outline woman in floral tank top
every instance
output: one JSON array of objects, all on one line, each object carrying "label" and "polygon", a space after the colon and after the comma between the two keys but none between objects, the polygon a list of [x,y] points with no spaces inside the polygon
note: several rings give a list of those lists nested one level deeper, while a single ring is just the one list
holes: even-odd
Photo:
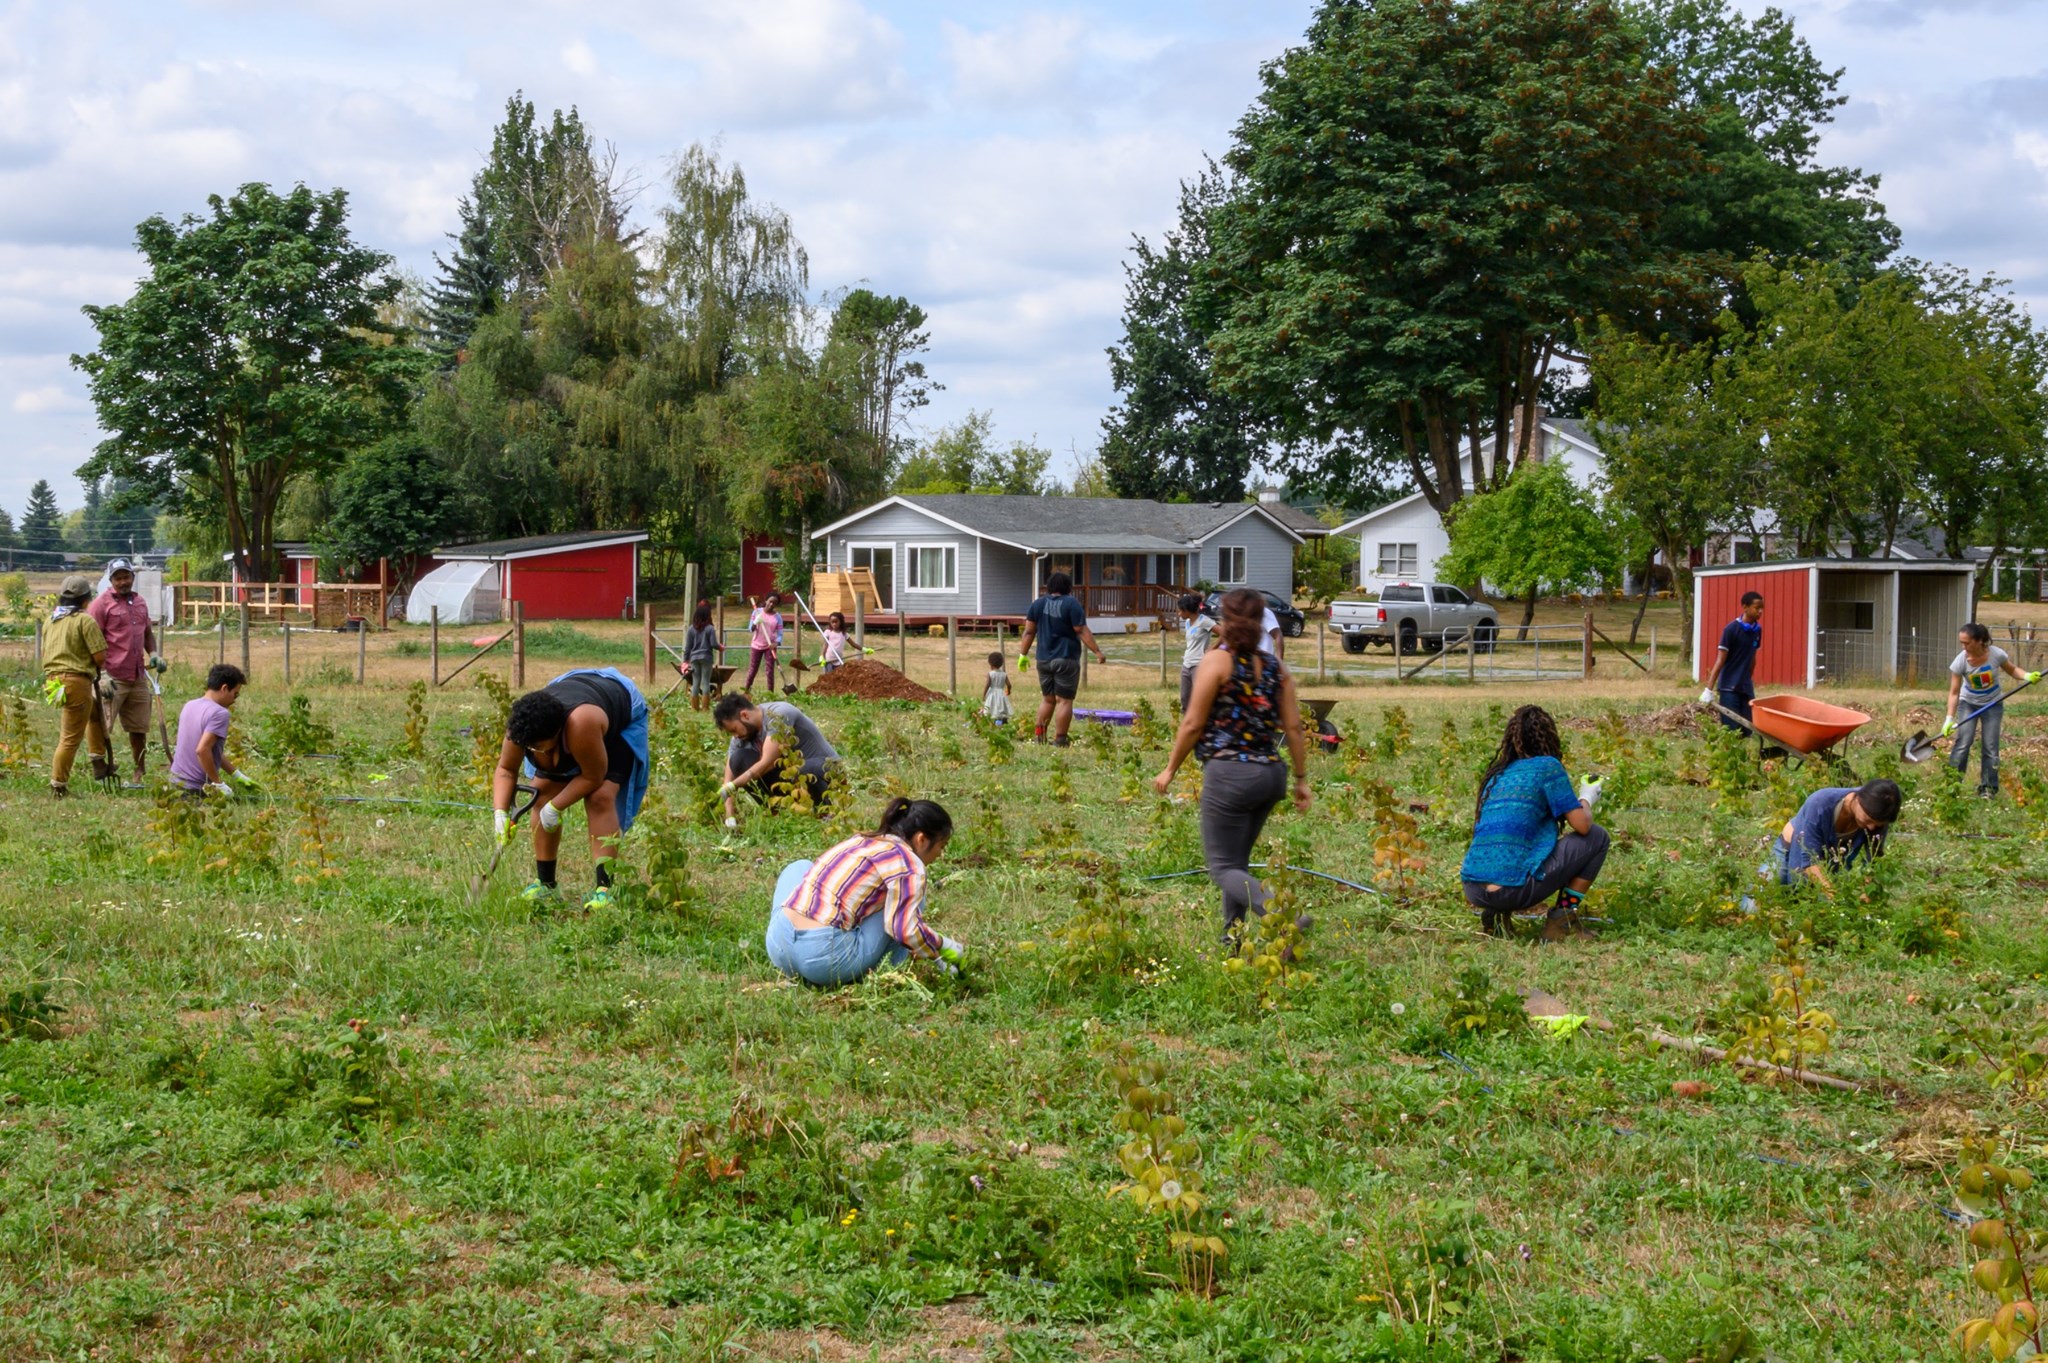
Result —
[{"label": "woman in floral tank top", "polygon": [[1246,913],[1263,913],[1265,889],[1248,869],[1254,847],[1270,813],[1288,793],[1287,771],[1278,749],[1284,736],[1294,770],[1293,797],[1297,810],[1308,808],[1307,746],[1293,680],[1278,659],[1264,648],[1261,622],[1265,606],[1260,594],[1247,588],[1228,593],[1221,602],[1220,646],[1208,653],[1197,667],[1188,705],[1166,766],[1155,779],[1155,789],[1163,795],[1191,751],[1203,762],[1200,821],[1207,873],[1221,893],[1225,941],[1232,941]]}]

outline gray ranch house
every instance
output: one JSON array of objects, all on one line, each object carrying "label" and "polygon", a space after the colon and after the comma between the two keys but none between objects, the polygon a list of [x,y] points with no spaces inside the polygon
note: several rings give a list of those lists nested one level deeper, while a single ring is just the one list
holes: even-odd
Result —
[{"label": "gray ranch house", "polygon": [[1147,629],[1173,613],[1177,596],[1196,582],[1249,586],[1291,599],[1294,549],[1304,540],[1268,508],[1256,503],[1171,504],[1147,500],[964,494],[894,496],[812,532],[830,569],[867,568],[873,572],[886,614],[906,617],[1019,618],[1055,570],[1068,573],[1094,629],[1120,632]]}]

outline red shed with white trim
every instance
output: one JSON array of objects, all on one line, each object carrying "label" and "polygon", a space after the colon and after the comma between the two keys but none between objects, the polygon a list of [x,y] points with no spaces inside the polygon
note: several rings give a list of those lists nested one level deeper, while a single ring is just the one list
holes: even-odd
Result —
[{"label": "red shed with white trim", "polygon": [[1712,664],[1721,630],[1740,613],[1740,596],[1753,589],[1764,595],[1763,638],[1753,677],[1758,686],[1815,686],[1823,682],[1916,682],[1944,671],[1956,650],[1956,631],[1970,619],[1974,564],[1950,561],[1805,559],[1705,566],[1694,569],[1693,674],[1697,681]]},{"label": "red shed with white trim", "polygon": [[527,620],[628,618],[638,611],[638,563],[640,547],[649,537],[645,531],[579,532],[443,547],[434,552],[436,562],[487,561],[499,566],[500,598],[507,604],[519,602]]},{"label": "red shed with white trim", "polygon": [[741,540],[741,593],[747,600],[757,600],[776,588],[786,550],[780,536],[746,535]]}]

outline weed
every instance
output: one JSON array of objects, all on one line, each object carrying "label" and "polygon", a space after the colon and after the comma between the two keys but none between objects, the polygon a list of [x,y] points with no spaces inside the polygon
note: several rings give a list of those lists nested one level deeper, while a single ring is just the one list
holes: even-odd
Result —
[{"label": "weed", "polygon": [[1310,953],[1307,937],[1314,924],[1311,916],[1299,909],[1298,878],[1286,865],[1283,851],[1269,856],[1263,879],[1267,894],[1262,913],[1254,917],[1235,954],[1224,962],[1226,972],[1247,975],[1255,982],[1261,1006],[1273,1008],[1289,990],[1312,982],[1316,976],[1306,963]]},{"label": "weed", "polygon": [[2030,1192],[2034,1181],[2028,1169],[2004,1163],[2005,1152],[1996,1141],[1965,1141],[1958,1174],[1956,1200],[1965,1212],[1981,1218],[1970,1229],[1966,1239],[1978,1257],[1971,1271],[1972,1282],[1999,1304],[1990,1316],[1966,1319],[1955,1331],[1955,1340],[1966,1359],[1982,1351],[1999,1360],[2034,1357],[2044,1350],[2036,1293],[2048,1292],[2048,1235],[2021,1222],[2021,1198]]},{"label": "weed", "polygon": [[1048,795],[1056,802],[1063,805],[1069,805],[1074,802],[1075,794],[1069,767],[1066,758],[1062,755],[1055,757],[1047,784]]},{"label": "weed", "polygon": [[951,768],[960,768],[966,764],[966,756],[957,734],[949,732],[941,740],[939,756],[941,762]]},{"label": "weed", "polygon": [[1911,956],[1928,956],[1954,951],[1968,944],[1971,936],[1970,919],[1954,891],[1944,888],[1923,893],[1915,897],[1907,915],[1896,925],[1896,941],[1902,951]]},{"label": "weed", "polygon": [[1381,724],[1374,736],[1372,750],[1383,761],[1396,761],[1406,754],[1412,746],[1412,729],[1409,717],[1404,706],[1396,705],[1387,708],[1381,717]]},{"label": "weed", "polygon": [[1124,893],[1120,879],[1113,868],[1100,877],[1084,877],[1074,889],[1075,913],[1065,926],[1050,934],[1061,950],[1053,967],[1053,974],[1069,986],[1126,974],[1145,958],[1137,933],[1137,915]]},{"label": "weed", "polygon": [[1179,1289],[1204,1297],[1213,1296],[1228,1249],[1222,1238],[1210,1232],[1204,1210],[1210,1203],[1203,1190],[1201,1145],[1187,1135],[1187,1122],[1179,1115],[1176,1095],[1166,1086],[1167,1068],[1158,1060],[1137,1060],[1129,1046],[1118,1049],[1108,1069],[1108,1078],[1122,1101],[1113,1125],[1131,1137],[1119,1148],[1118,1159],[1127,1181],[1111,1189],[1111,1196],[1127,1195],[1144,1212],[1166,1219]]},{"label": "weed", "polygon": [[424,760],[427,754],[428,719],[425,710],[427,682],[415,680],[407,689],[404,702],[405,717],[402,726],[404,755],[415,761]]},{"label": "weed", "polygon": [[55,1036],[57,1021],[68,1010],[51,997],[52,982],[38,981],[8,990],[0,999],[0,1040],[28,1039],[33,1040],[49,1039]]},{"label": "weed", "polygon": [[1944,828],[1959,828],[1967,825],[1975,814],[1975,804],[1967,788],[1964,774],[1944,761],[1937,764],[1933,774],[1933,787],[1928,794],[1928,807],[1934,822]]},{"label": "weed", "polygon": [[1444,1026],[1452,1040],[1523,1033],[1528,1027],[1526,1012],[1519,997],[1511,990],[1495,987],[1490,975],[1482,966],[1467,966],[1440,989],[1439,1000],[1443,1008]]},{"label": "weed", "polygon": [[147,823],[149,834],[147,863],[153,866],[166,866],[197,850],[205,835],[205,821],[202,803],[174,784],[166,783],[156,789]]},{"label": "weed", "polygon": [[262,720],[258,748],[267,757],[280,760],[333,751],[336,733],[331,726],[316,719],[313,715],[310,696],[296,692],[289,696],[285,710],[269,712]]},{"label": "weed", "polygon": [[296,1111],[312,1112],[350,1130],[399,1116],[406,1083],[402,1063],[405,1057],[394,1051],[376,1027],[365,1019],[355,1018],[330,1025],[312,1042],[289,1041],[272,1045],[262,1059],[252,1096],[254,1109],[265,1116],[284,1116]]},{"label": "weed", "polygon": [[42,762],[42,751],[30,724],[27,707],[20,694],[9,694],[0,708],[0,771],[20,771],[39,767]]}]

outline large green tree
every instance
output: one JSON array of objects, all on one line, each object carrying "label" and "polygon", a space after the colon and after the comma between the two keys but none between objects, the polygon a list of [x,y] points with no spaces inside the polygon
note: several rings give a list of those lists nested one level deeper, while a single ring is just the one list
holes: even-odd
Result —
[{"label": "large green tree", "polygon": [[1449,519],[1450,552],[1439,562],[1439,574],[1452,581],[1488,585],[1524,602],[1520,636],[1525,637],[1539,599],[1546,595],[1604,585],[1621,571],[1620,554],[1591,494],[1573,483],[1560,464],[1542,462],[1525,464],[1502,487],[1466,500]]},{"label": "large green tree", "polygon": [[[1240,184],[1209,217],[1211,257],[1194,277],[1219,385],[1271,416],[1288,439],[1392,441],[1409,476],[1439,512],[1453,508],[1470,487],[1499,487],[1526,452],[1534,408],[1553,361],[1570,351],[1579,323],[1600,314],[1638,315],[1694,296],[1687,263],[1657,250],[1662,206],[1682,196],[1697,167],[1698,120],[1678,107],[1670,73],[1647,65],[1640,30],[1605,0],[1330,0],[1319,9],[1304,43],[1263,68],[1263,93],[1238,127],[1226,161]],[[1478,455],[1469,480],[1461,455]]]},{"label": "large green tree", "polygon": [[[31,486],[28,500],[17,532],[21,549],[35,555],[54,555],[62,551],[62,534],[59,509],[53,489],[47,480],[39,479]],[[53,566],[49,563],[37,563],[36,566]]]},{"label": "large green tree", "polygon": [[901,427],[909,414],[929,404],[931,394],[944,386],[931,380],[921,356],[929,347],[928,314],[904,297],[880,295],[864,287],[850,290],[835,308],[824,348],[823,377],[853,399],[877,474],[884,473],[898,456],[905,438]]},{"label": "large green tree", "polygon": [[357,245],[349,231],[344,191],[319,193],[300,185],[283,194],[253,183],[229,198],[211,197],[209,216],[146,220],[136,234],[149,271],[128,303],[84,309],[99,333],[99,348],[72,361],[87,374],[101,427],[110,433],[79,472],[86,479],[108,474],[129,479],[154,500],[174,499],[187,514],[217,515],[245,580],[269,580],[275,568],[274,523],[279,501],[294,478],[330,473],[350,450],[374,439],[399,419],[420,366],[420,353],[399,344],[378,312],[399,290],[387,256]]},{"label": "large green tree", "polygon": [[1060,489],[1048,475],[1052,452],[1025,440],[999,447],[992,438],[992,413],[970,410],[961,421],[934,433],[899,468],[893,485],[896,492],[910,494],[960,494],[1054,495]]},{"label": "large green tree", "polygon": [[474,198],[466,195],[458,204],[459,232],[449,235],[455,247],[447,259],[435,255],[437,279],[426,288],[427,342],[445,368],[452,368],[480,321],[503,302],[508,284],[501,270],[490,224]]},{"label": "large green tree", "polygon": [[330,495],[330,513],[314,543],[321,557],[355,568],[366,568],[380,559],[391,559],[400,573],[399,591],[410,587],[405,568],[413,557],[426,554],[459,528],[456,483],[446,467],[416,434],[403,433],[389,436],[351,456],[333,480]]},{"label": "large green tree", "polygon": [[1143,237],[1133,239],[1133,258],[1125,263],[1124,337],[1108,350],[1111,379],[1121,398],[1103,420],[1100,458],[1117,495],[1162,500],[1242,500],[1249,471],[1271,440],[1271,425],[1252,403],[1223,391],[1213,382],[1208,337],[1190,307],[1191,272],[1209,257],[1208,216],[1230,196],[1228,177],[1212,163],[1193,181],[1182,184],[1177,224],[1156,248]]}]

